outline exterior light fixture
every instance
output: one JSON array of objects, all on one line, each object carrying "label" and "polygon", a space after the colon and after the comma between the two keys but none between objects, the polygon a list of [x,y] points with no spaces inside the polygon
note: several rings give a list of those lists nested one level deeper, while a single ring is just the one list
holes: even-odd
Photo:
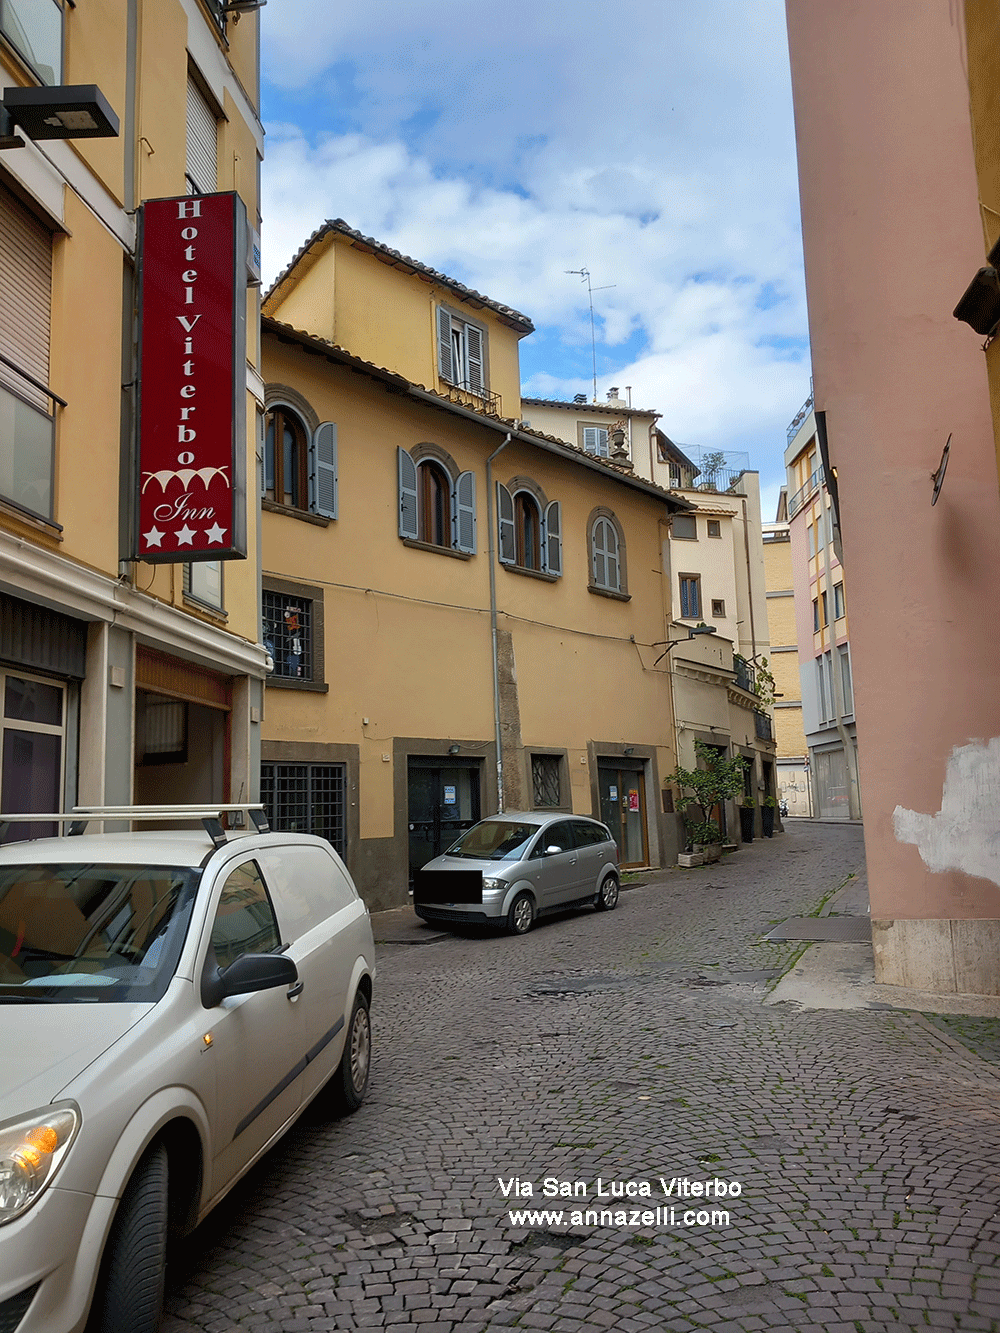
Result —
[{"label": "exterior light fixture", "polygon": [[223,15],[232,15],[234,22],[238,22],[239,18],[242,14],[256,12],[266,4],[268,0],[229,0],[229,3],[222,4],[221,11]]},{"label": "exterior light fixture", "polygon": [[987,257],[987,266],[979,269],[953,312],[955,318],[970,325],[974,331],[983,336],[991,336],[1000,319],[1000,241],[992,247]]},{"label": "exterior light fixture", "polygon": [[624,748],[623,753],[626,756],[631,756],[634,751],[634,747],[629,746]]},{"label": "exterior light fixture", "polygon": [[52,87],[8,87],[3,90],[2,108],[7,118],[33,140],[72,139],[96,137],[117,137],[119,133],[119,119],[97,85],[61,85]]},{"label": "exterior light fixture", "polygon": [[461,748],[459,744],[454,743],[449,746],[448,750],[448,754],[455,755],[459,753]]},{"label": "exterior light fixture", "polygon": [[707,635],[718,633],[716,626],[699,625],[688,629],[688,638],[690,639],[698,635]]}]

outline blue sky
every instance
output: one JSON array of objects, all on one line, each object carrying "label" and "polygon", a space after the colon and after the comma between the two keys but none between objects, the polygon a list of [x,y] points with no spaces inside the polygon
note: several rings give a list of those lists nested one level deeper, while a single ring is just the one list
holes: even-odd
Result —
[{"label": "blue sky", "polygon": [[773,518],[787,425],[809,392],[809,362],[788,63],[782,0],[580,0],[571,8],[555,0],[507,0],[503,6],[472,0],[452,12],[426,0],[377,0],[366,6],[332,6],[328,0],[275,0],[262,10],[265,148],[263,187],[265,279],[273,277],[325,217],[343,217],[349,224],[530,315],[538,331],[520,344],[524,394],[564,398],[593,390],[587,287],[565,270],[589,268],[596,293],[598,397],[612,385],[631,386],[633,404],[661,412],[661,425],[679,444],[745,451],[761,473],[765,519]]}]

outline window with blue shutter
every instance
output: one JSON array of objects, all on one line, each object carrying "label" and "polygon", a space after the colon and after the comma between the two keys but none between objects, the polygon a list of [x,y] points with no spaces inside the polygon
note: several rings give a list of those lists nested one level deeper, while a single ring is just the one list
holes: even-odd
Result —
[{"label": "window with blue shutter", "polygon": [[455,485],[453,495],[453,545],[456,550],[469,554],[474,554],[476,549],[476,497],[475,474],[469,470],[460,474]]},{"label": "window with blue shutter", "polygon": [[466,325],[465,329],[466,349],[466,366],[465,387],[474,394],[481,394],[485,384],[484,365],[484,336],[481,330],[473,325]]},{"label": "window with blue shutter", "polygon": [[419,534],[419,524],[417,494],[417,472],[416,465],[408,452],[401,448],[397,448],[399,507],[399,533],[400,537],[416,540]]},{"label": "window with blue shutter", "polygon": [[612,591],[621,591],[621,567],[618,531],[613,521],[605,517],[598,517],[594,522],[591,535],[593,582],[595,586]]},{"label": "window with blue shutter", "polygon": [[436,311],[438,373],[441,381],[481,398],[489,398],[487,383],[487,331],[483,326],[466,320],[459,314],[439,304]]},{"label": "window with blue shutter", "polygon": [[700,579],[696,576],[680,576],[680,588],[681,618],[694,618],[700,616],[701,612],[700,599]]},{"label": "window with blue shutter", "polygon": [[559,501],[552,501],[545,509],[543,524],[543,566],[545,571],[551,575],[562,576],[561,522],[561,509]]},{"label": "window with blue shutter", "polygon": [[507,488],[501,483],[497,481],[498,549],[498,557],[501,563],[512,565],[516,563],[516,547],[513,498]]},{"label": "window with blue shutter", "polygon": [[310,509],[316,514],[333,519],[337,518],[338,511],[337,444],[337,425],[332,422],[323,422],[316,428],[310,448]]},{"label": "window with blue shutter", "polygon": [[586,426],[582,428],[583,440],[583,446],[586,452],[602,457],[608,457],[608,429],[601,427]]}]

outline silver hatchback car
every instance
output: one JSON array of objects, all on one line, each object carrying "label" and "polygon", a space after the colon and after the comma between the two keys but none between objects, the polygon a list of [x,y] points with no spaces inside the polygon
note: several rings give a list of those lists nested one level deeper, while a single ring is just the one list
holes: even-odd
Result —
[{"label": "silver hatchback car", "polygon": [[617,905],[620,885],[617,846],[608,828],[591,817],[516,811],[489,817],[465,832],[445,853],[426,864],[414,877],[413,900],[417,916],[434,923],[474,923],[502,925],[512,934],[526,934],[540,914],[594,904],[599,910],[611,910]]}]

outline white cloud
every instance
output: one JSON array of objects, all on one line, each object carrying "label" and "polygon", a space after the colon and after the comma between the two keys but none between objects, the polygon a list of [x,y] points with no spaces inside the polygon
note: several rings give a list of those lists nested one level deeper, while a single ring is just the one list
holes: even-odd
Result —
[{"label": "white cloud", "polygon": [[[783,15],[778,0],[747,6],[728,0],[693,6],[686,0],[583,0],[570,11],[551,0],[465,7],[462,26],[443,24],[441,7],[415,0],[345,10],[318,0],[264,9],[265,65],[283,124],[268,124],[264,185],[264,255],[271,278],[325,217],[342,216],[349,224],[530,315],[550,356],[525,389],[555,396],[591,389],[578,370],[591,338],[585,288],[565,270],[590,267],[595,291],[602,383],[632,384],[634,402],[660,409],[668,433],[691,444],[768,451],[779,472],[785,425],[808,391],[808,365],[790,359],[780,340],[800,338],[806,332]],[[538,365],[527,341],[523,360]]]}]

